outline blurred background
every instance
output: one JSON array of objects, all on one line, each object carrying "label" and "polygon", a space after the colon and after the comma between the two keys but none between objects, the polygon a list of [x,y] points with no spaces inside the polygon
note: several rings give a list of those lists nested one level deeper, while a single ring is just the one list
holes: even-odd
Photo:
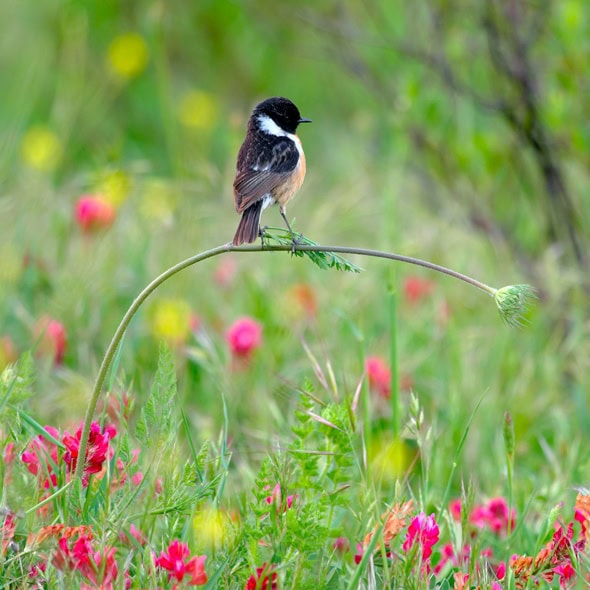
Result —
[{"label": "blurred background", "polygon": [[[339,396],[351,395],[363,374],[366,355],[388,356],[391,340],[390,289],[398,293],[397,331],[399,372],[405,394],[411,389],[420,397],[430,421],[447,430],[439,452],[452,452],[477,401],[484,397],[465,460],[474,473],[497,473],[502,457],[479,466],[481,450],[500,449],[504,411],[513,413],[520,453],[528,457],[528,473],[579,482],[588,464],[589,317],[590,143],[590,8],[586,1],[464,0],[271,1],[43,1],[31,3],[8,0],[0,3],[0,303],[0,365],[34,346],[38,371],[34,409],[41,422],[66,423],[80,420],[100,359],[120,318],[141,288],[175,261],[231,240],[238,222],[231,189],[237,152],[253,105],[272,95],[288,96],[313,123],[299,131],[307,154],[307,180],[288,212],[298,230],[319,243],[365,246],[426,258],[497,286],[527,282],[537,287],[540,298],[525,330],[505,328],[486,296],[448,278],[371,259],[354,260],[366,270],[360,275],[321,271],[304,260],[278,254],[222,256],[206,262],[174,278],[152,297],[125,337],[116,388],[140,399],[152,380],[160,339],[175,346],[183,406],[201,437],[216,436],[222,422],[221,395],[228,401],[236,448],[260,450],[285,427],[285,416],[306,380],[321,390],[310,356],[333,372]],[[233,358],[226,331],[241,316],[253,317],[262,327],[260,345],[245,367]],[[281,226],[278,210],[266,210],[262,223]],[[387,414],[387,404],[376,398],[374,415]]]}]

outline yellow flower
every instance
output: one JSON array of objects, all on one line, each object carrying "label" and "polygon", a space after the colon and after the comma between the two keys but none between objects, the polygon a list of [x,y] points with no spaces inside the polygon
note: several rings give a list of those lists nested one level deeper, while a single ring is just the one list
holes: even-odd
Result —
[{"label": "yellow flower", "polygon": [[210,506],[203,506],[197,513],[193,519],[193,524],[194,536],[200,550],[207,549],[221,545],[228,537],[228,529],[227,524],[228,516],[221,511]]},{"label": "yellow flower", "polygon": [[407,442],[401,439],[392,439],[387,435],[383,435],[381,438],[376,440],[369,450],[369,460],[374,477],[385,482],[392,482],[404,475],[411,467],[417,456],[417,449],[412,449]]},{"label": "yellow flower", "polygon": [[143,188],[140,209],[141,214],[147,219],[152,219],[164,223],[170,223],[178,201],[177,195],[173,188],[163,180],[157,179],[150,179],[145,184]]},{"label": "yellow flower", "polygon": [[21,143],[21,155],[26,164],[33,168],[46,172],[52,171],[59,163],[62,157],[63,149],[61,142],[57,135],[46,126],[35,126],[26,132]]},{"label": "yellow flower", "polygon": [[181,123],[185,126],[192,129],[203,131],[209,130],[216,124],[218,113],[218,107],[212,95],[200,90],[192,90],[185,94],[180,100],[178,117]]},{"label": "yellow flower", "polygon": [[183,343],[189,334],[191,326],[191,309],[187,301],[180,299],[163,299],[156,302],[152,308],[150,318],[150,329],[153,336],[157,339],[168,341],[172,345],[178,345]]},{"label": "yellow flower", "polygon": [[124,79],[131,79],[136,77],[143,72],[146,67],[149,57],[148,48],[146,43],[142,36],[136,33],[128,33],[117,36],[110,44],[108,48],[108,64],[111,70],[118,76]]},{"label": "yellow flower", "polygon": [[131,180],[128,174],[121,170],[113,170],[102,173],[99,177],[94,188],[94,192],[100,194],[102,199],[115,207],[119,208],[129,195],[131,188]]}]

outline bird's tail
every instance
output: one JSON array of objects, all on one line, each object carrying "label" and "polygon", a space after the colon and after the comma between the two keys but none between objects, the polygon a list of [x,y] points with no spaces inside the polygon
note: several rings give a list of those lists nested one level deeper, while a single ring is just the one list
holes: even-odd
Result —
[{"label": "bird's tail", "polygon": [[246,209],[245,209],[243,213],[233,240],[233,245],[238,246],[245,242],[250,243],[254,242],[258,237],[260,229],[259,223],[263,207],[263,199],[259,199],[259,200]]}]

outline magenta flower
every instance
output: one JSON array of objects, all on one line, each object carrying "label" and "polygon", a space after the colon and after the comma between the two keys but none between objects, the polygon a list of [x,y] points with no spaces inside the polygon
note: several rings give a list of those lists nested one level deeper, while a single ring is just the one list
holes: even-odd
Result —
[{"label": "magenta flower", "polygon": [[277,582],[277,574],[274,570],[274,568],[271,564],[270,566],[265,563],[261,566],[263,567],[256,568],[256,573],[250,576],[245,586],[245,590],[277,590],[278,587]]},{"label": "magenta flower", "polygon": [[207,576],[204,569],[205,555],[201,556],[196,556],[189,559],[190,553],[188,545],[177,540],[171,542],[166,551],[162,551],[159,557],[155,558],[155,565],[168,571],[169,580],[174,578],[180,583],[186,575],[190,578],[188,582],[189,585],[204,585],[207,581]]},{"label": "magenta flower", "polygon": [[116,211],[113,205],[99,196],[91,195],[83,195],[77,201],[75,207],[75,220],[84,233],[88,234],[103,229],[110,227],[114,221],[116,216]]},{"label": "magenta flower", "polygon": [[226,335],[226,339],[232,354],[235,357],[248,359],[254,351],[261,344],[262,328],[260,324],[253,319],[248,317],[242,317],[235,321],[228,330]]},{"label": "magenta flower", "polygon": [[439,541],[439,528],[437,523],[433,514],[427,516],[421,511],[411,522],[408,528],[407,535],[402,547],[406,553],[417,543],[422,547],[422,560],[427,561],[430,557],[432,553],[432,547]]},{"label": "magenta flower", "polygon": [[[113,455],[113,451],[110,445],[110,441],[116,436],[117,432],[114,425],[107,425],[102,432],[99,423],[94,421],[91,425],[89,440],[87,448],[83,479],[83,485],[87,487],[88,483],[89,475],[101,472],[104,462]],[[64,460],[67,465],[70,472],[75,470],[78,459],[78,455],[82,430],[81,424],[74,436],[66,431],[62,437],[62,441],[66,448],[64,455]]]}]

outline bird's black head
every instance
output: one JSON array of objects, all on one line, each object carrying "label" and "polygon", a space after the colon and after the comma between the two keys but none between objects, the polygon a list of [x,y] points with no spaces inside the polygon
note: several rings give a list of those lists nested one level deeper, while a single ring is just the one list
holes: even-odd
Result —
[{"label": "bird's black head", "polygon": [[253,112],[252,118],[256,119],[262,116],[269,117],[282,130],[289,133],[295,133],[297,126],[301,123],[312,121],[306,118],[301,117],[299,110],[293,102],[288,99],[281,97],[273,97],[265,100],[256,106]]}]

